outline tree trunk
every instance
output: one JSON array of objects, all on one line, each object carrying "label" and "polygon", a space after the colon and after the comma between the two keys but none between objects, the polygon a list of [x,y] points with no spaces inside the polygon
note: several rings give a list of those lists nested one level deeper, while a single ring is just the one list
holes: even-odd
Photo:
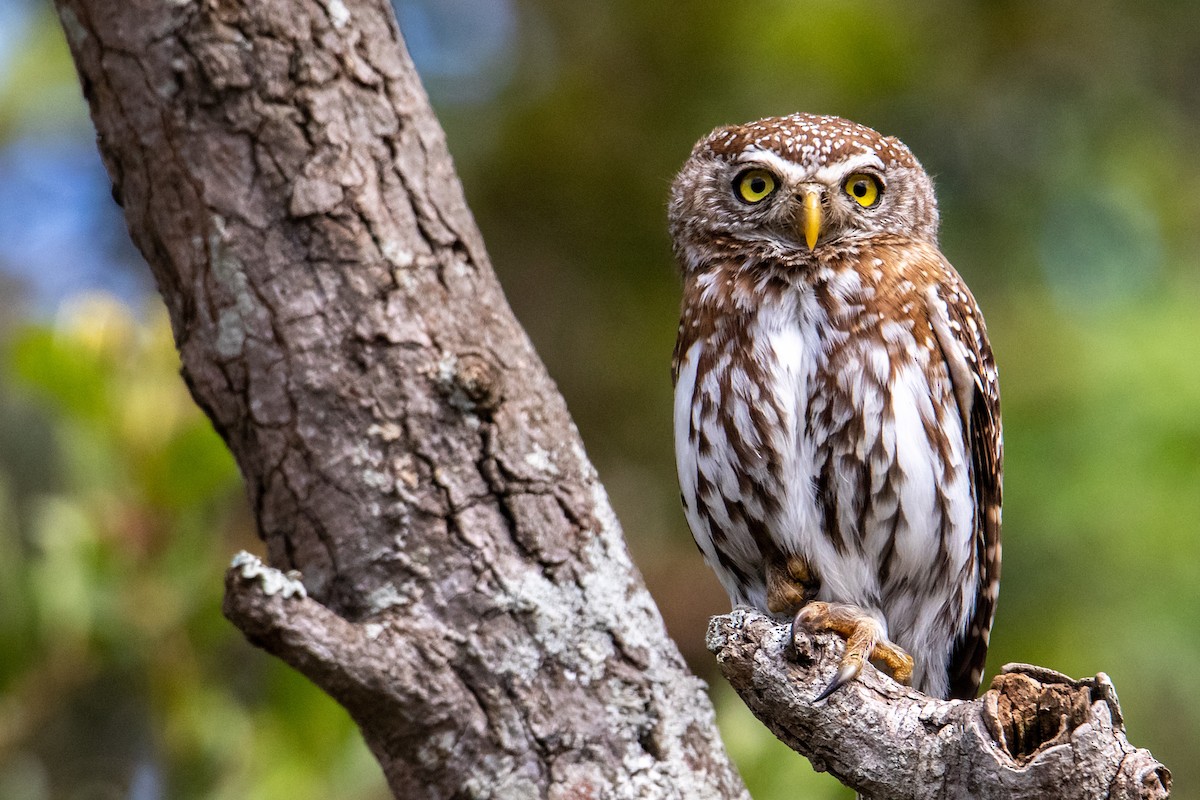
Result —
[{"label": "tree trunk", "polygon": [[[465,202],[445,142],[384,0],[56,0],[118,200],[169,309],[184,378],[238,460],[272,567],[239,555],[227,578],[226,614],[252,641],[287,661],[350,710],[397,798],[746,798],[745,790],[722,750],[702,682],[688,673],[627,553],[621,531],[556,389],[505,302]],[[786,702],[775,730],[800,736],[787,715],[806,701],[759,682],[783,662],[781,653],[723,633],[712,640],[737,688]],[[858,787],[877,788],[876,773],[838,766],[838,776]],[[805,680],[825,664],[783,666],[786,681]],[[842,697],[827,706],[854,718]],[[772,704],[750,702],[758,714],[771,716]],[[841,765],[824,749],[807,753]],[[879,752],[896,744],[880,737]]]},{"label": "tree trunk", "polygon": [[288,661],[350,710],[397,797],[746,797],[723,751],[702,682],[688,673],[626,551],[622,534],[560,396],[506,304],[461,191],[445,143],[385,0],[196,0],[61,0],[58,5],[119,203],[168,307],[186,382],[237,458],[272,566],[301,572],[310,600],[265,593],[250,564],[230,573],[226,612],[253,641]]}]

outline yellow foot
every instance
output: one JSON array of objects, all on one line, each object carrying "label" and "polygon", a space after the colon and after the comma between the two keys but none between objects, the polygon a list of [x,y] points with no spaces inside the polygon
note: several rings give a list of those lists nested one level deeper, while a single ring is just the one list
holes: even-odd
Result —
[{"label": "yellow foot", "polygon": [[827,688],[816,697],[814,702],[823,700],[839,688],[857,677],[868,659],[880,661],[888,667],[897,682],[907,685],[911,682],[914,662],[911,656],[884,636],[882,627],[877,620],[862,608],[847,604],[815,601],[807,604],[798,611],[793,622],[793,640],[798,627],[810,632],[833,631],[846,639],[846,647],[838,671]]},{"label": "yellow foot", "polygon": [[792,614],[814,598],[819,588],[819,582],[804,558],[794,555],[777,562],[769,562],[766,569],[767,597],[768,610],[774,614]]}]

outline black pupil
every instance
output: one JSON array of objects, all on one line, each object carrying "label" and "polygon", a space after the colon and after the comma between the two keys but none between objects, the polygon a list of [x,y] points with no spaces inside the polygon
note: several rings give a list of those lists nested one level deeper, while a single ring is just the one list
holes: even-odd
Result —
[{"label": "black pupil", "polygon": [[867,194],[868,190],[867,182],[860,180],[853,185],[853,192],[856,197],[862,198]]},{"label": "black pupil", "polygon": [[767,184],[765,179],[761,177],[753,177],[750,183],[751,193],[758,194],[765,192]]}]

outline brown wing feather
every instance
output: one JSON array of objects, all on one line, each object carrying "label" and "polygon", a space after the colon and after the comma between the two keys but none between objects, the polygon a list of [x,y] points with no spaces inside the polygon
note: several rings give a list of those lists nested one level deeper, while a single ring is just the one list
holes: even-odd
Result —
[{"label": "brown wing feather", "polygon": [[[948,665],[951,698],[967,699],[975,697],[982,679],[999,586],[1001,556],[1002,438],[997,370],[980,311],[969,291],[954,271],[946,264],[948,280],[937,288],[938,298],[944,303],[950,324],[937,334],[948,363],[954,358],[948,350],[955,346],[966,358],[965,373],[955,377],[953,363],[950,369],[969,441],[971,481],[974,496],[976,556],[980,565],[980,582],[971,617],[965,631],[955,643]],[[940,341],[947,336],[953,341]]]}]

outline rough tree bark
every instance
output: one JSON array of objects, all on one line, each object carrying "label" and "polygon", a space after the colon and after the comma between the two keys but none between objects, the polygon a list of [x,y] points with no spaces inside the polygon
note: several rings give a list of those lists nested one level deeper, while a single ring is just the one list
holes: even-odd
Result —
[{"label": "rough tree bark", "polygon": [[[226,614],[252,640],[297,668],[350,710],[398,798],[745,798],[745,790],[722,750],[702,683],[687,672],[629,558],[616,520],[557,391],[507,307],[467,208],[441,133],[384,0],[56,0],[118,200],[169,309],[187,383],[238,460],[272,567],[239,556],[227,578]],[[713,640],[734,683],[773,698],[758,682],[767,648],[724,627]],[[851,784],[876,786],[823,749],[808,748]],[[824,664],[788,666],[793,679]],[[800,731],[783,715],[776,731]]]},{"label": "rough tree bark", "polygon": [[238,460],[271,565],[300,572],[308,595],[264,592],[253,564],[240,563],[227,582],[226,614],[254,641],[296,667],[350,710],[397,797],[745,797],[745,791],[723,752],[703,686],[685,667],[626,552],[621,532],[557,390],[507,306],[463,197],[445,143],[385,0],[61,0],[58,7],[118,199],[170,312],[184,379]]},{"label": "rough tree bark", "polygon": [[838,668],[842,645],[827,637],[800,637],[789,643],[791,630],[754,611],[739,609],[711,620],[707,646],[717,657],[724,674],[750,708],[782,741],[871,800],[942,800],[946,798],[1091,800],[1096,799],[1160,800],[1169,796],[1171,773],[1146,750],[1129,745],[1115,689],[1105,674],[1079,681],[1043,668],[1019,664],[1005,665],[985,695],[971,702],[937,700],[898,684],[874,669],[818,705],[812,702]]}]

